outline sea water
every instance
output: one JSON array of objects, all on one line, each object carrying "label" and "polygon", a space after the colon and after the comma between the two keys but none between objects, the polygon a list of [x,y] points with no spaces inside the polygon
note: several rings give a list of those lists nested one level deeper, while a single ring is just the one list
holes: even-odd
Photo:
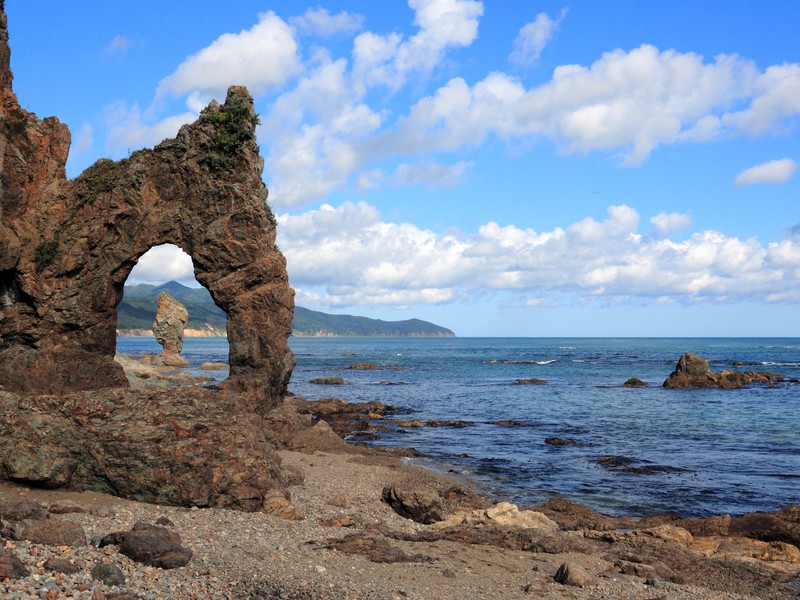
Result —
[{"label": "sea water", "polygon": [[[416,461],[433,468],[456,472],[492,497],[528,506],[561,495],[607,513],[643,515],[673,510],[689,516],[769,510],[800,501],[800,382],[750,386],[741,390],[672,390],[661,387],[682,353],[690,351],[710,360],[711,369],[765,370],[800,379],[800,339],[625,338],[289,338],[298,361],[289,390],[311,400],[333,396],[356,402],[376,400],[399,408],[397,419],[465,421],[465,427],[392,427],[372,443],[398,447],[412,447],[431,457]],[[227,340],[216,338],[186,338],[183,353],[194,373],[202,362],[226,362]],[[120,338],[118,348],[126,353],[159,351],[153,338]],[[313,378],[338,375],[348,381],[346,386],[323,386],[309,383]],[[347,370],[348,364],[368,361],[382,366],[376,371]],[[575,445],[555,446],[544,443],[548,437],[570,438]],[[648,387],[626,388],[622,384],[633,376],[646,382]],[[548,383],[522,386],[516,380],[536,377]],[[617,468],[597,463],[602,457],[616,458]],[[205,372],[224,379],[225,372]],[[514,425],[497,425],[497,421],[514,421]]]}]

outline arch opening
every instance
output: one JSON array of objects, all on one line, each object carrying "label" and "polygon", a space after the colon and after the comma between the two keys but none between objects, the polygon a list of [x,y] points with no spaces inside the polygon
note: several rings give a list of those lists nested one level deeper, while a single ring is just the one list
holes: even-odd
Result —
[{"label": "arch opening", "polygon": [[[117,361],[125,368],[128,379],[134,387],[167,381],[192,384],[215,385],[227,378],[230,370],[227,331],[228,314],[214,301],[209,290],[196,280],[194,264],[190,255],[177,245],[167,243],[156,245],[140,256],[136,265],[125,280],[116,313]],[[182,366],[164,364],[159,374],[154,377],[152,368],[145,369],[144,365],[152,365],[163,350],[152,332],[162,292],[184,305],[189,315],[183,333],[183,342],[179,357],[189,363]]]}]

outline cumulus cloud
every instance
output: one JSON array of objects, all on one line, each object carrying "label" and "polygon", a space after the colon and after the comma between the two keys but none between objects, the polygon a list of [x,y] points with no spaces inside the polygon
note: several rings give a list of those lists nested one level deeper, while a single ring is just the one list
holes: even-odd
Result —
[{"label": "cumulus cloud", "polygon": [[128,279],[128,284],[147,283],[161,284],[172,280],[187,284],[195,283],[193,264],[190,256],[177,246],[170,244],[163,244],[152,248],[142,256],[131,272]]},{"label": "cumulus cloud", "polygon": [[[713,231],[697,232],[681,243],[638,233],[640,214],[626,205],[610,207],[604,220],[588,218],[566,227],[543,232],[489,222],[470,235],[450,232],[439,233],[404,223],[384,222],[376,208],[362,202],[320,208],[297,216],[280,215],[279,243],[286,255],[293,285],[300,290],[315,290],[316,306],[401,305],[448,302],[486,293],[509,293],[519,296],[523,302],[542,304],[543,294],[575,294],[584,298],[636,298],[658,302],[673,300],[685,302],[751,300],[784,302],[800,300],[800,244],[789,239],[764,246],[754,239],[741,239]],[[655,221],[680,221],[668,215]]]},{"label": "cumulus cloud", "polygon": [[429,188],[448,187],[454,187],[460,184],[468,171],[474,163],[470,162],[460,162],[452,165],[437,163],[402,164],[397,167],[394,174],[395,180],[402,185],[414,186],[423,184]]},{"label": "cumulus cloud", "polygon": [[362,28],[364,20],[362,15],[342,11],[332,16],[327,9],[319,7],[315,9],[310,8],[301,16],[290,19],[290,23],[299,30],[324,38],[332,37],[337,34],[352,34]]},{"label": "cumulus cloud", "polygon": [[259,14],[258,23],[248,30],[244,30],[237,34],[224,34],[210,45],[188,58],[170,75],[161,81],[158,92],[178,95],[199,92],[216,97],[224,95],[230,85],[246,85],[254,95],[260,95],[269,90],[279,88],[300,70],[297,44],[292,28],[273,12]]},{"label": "cumulus cloud", "polygon": [[[268,140],[265,173],[274,206],[289,208],[324,199],[329,193],[352,186],[359,190],[421,178],[419,162],[442,163],[436,154],[473,148],[498,139],[519,148],[544,139],[566,154],[609,153],[627,167],[639,166],[655,149],[667,145],[710,142],[738,135],[760,135],[787,127],[800,113],[800,65],[786,63],[761,70],[753,61],[734,55],[719,55],[710,60],[694,53],[659,49],[650,45],[605,53],[589,65],[559,65],[548,82],[529,87],[508,73],[492,72],[475,81],[456,76],[441,84],[430,75],[446,62],[448,52],[471,45],[476,38],[484,4],[475,0],[409,0],[416,28],[412,33],[362,31],[352,39],[351,53],[338,57],[318,44],[304,53],[297,43],[297,32],[353,34],[361,23],[357,15],[313,9],[287,22],[272,12],[262,13],[251,29],[222,36],[187,59],[159,85],[157,100],[166,102],[168,95],[185,96],[188,112],[164,118],[154,109],[125,108],[111,127],[108,143],[121,149],[154,143],[174,134],[180,125],[193,119],[212,96],[221,96],[230,83],[244,83],[255,94],[262,121],[258,139]],[[517,60],[532,60],[565,15],[564,10],[557,20],[543,14],[522,29],[518,44]],[[407,164],[396,176],[372,176],[389,161]],[[394,102],[401,97],[407,109]]]},{"label": "cumulus cloud", "polygon": [[509,58],[511,62],[520,66],[529,66],[537,62],[545,46],[552,38],[569,9],[564,8],[557,19],[552,19],[546,12],[539,13],[534,21],[523,26],[514,42],[514,48]]},{"label": "cumulus cloud", "polygon": [[479,19],[483,13],[483,3],[473,0],[409,0],[409,5],[415,12],[414,22],[419,28],[417,33],[405,40],[398,34],[379,35],[372,32],[366,32],[355,38],[353,52],[355,73],[364,86],[383,84],[395,90],[404,85],[411,74],[418,73],[423,75],[429,72],[439,64],[444,54],[449,48],[470,46],[477,36]]},{"label": "cumulus cloud", "polygon": [[77,136],[70,149],[71,153],[82,153],[88,151],[94,145],[94,129],[92,125],[88,123],[84,123],[78,132]]},{"label": "cumulus cloud", "polygon": [[659,234],[663,236],[673,235],[679,233],[692,225],[692,220],[690,215],[682,213],[670,213],[662,212],[649,219],[654,226]]},{"label": "cumulus cloud", "polygon": [[738,174],[734,182],[735,186],[740,186],[756,184],[778,184],[787,182],[800,167],[797,162],[788,158],[778,160],[774,160],[751,167]]}]

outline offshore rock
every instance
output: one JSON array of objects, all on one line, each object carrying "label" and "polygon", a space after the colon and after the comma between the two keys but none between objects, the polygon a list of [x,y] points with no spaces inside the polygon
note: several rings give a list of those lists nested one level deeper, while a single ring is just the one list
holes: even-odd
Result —
[{"label": "offshore rock", "polygon": [[295,361],[286,341],[291,332],[294,298],[288,282],[285,259],[276,246],[275,219],[266,202],[267,190],[261,178],[264,163],[255,140],[256,116],[250,95],[244,87],[230,87],[224,104],[211,103],[196,122],[183,126],[175,137],[120,161],[101,159],[74,180],[67,180],[65,169],[71,139],[68,127],[53,116],[42,120],[21,107],[12,89],[6,16],[0,3],[0,294],[0,386],[11,391],[46,393],[128,386],[122,367],[114,362],[116,339],[116,309],[122,298],[125,281],[140,257],[156,244],[175,243],[192,257],[196,279],[209,290],[216,304],[227,313],[230,374],[223,386],[247,394],[261,413],[276,405],[285,391]]},{"label": "offshore rock", "polygon": [[162,291],[158,297],[158,305],[156,317],[153,326],[153,333],[156,340],[163,347],[163,356],[177,356],[182,350],[184,331],[190,314],[182,303]]},{"label": "offshore rock", "polygon": [[[187,506],[216,506],[248,511],[262,510],[271,491],[284,489],[298,475],[285,473],[265,431],[266,423],[257,413],[248,410],[248,402],[232,392],[198,387],[171,389],[153,388],[143,390],[108,389],[104,391],[76,392],[59,396],[39,396],[0,392],[0,478],[36,487],[92,490],[150,503]],[[12,505],[1,510],[11,514],[33,510],[27,505]]]},{"label": "offshore rock", "polygon": [[784,377],[783,375],[767,372],[757,372],[749,371],[745,372],[728,370],[713,372],[709,369],[708,361],[692,353],[685,353],[679,360],[675,369],[663,383],[663,387],[670,388],[702,388],[715,387],[725,389],[739,389],[748,384],[755,383],[771,383]]}]

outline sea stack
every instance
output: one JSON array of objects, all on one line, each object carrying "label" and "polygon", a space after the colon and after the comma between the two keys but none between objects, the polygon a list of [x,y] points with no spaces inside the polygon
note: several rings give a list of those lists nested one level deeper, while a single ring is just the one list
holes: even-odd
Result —
[{"label": "sea stack", "polygon": [[175,357],[179,355],[182,349],[184,332],[188,319],[188,311],[182,303],[163,292],[158,295],[158,307],[153,329],[154,337],[163,348],[162,357]]}]

